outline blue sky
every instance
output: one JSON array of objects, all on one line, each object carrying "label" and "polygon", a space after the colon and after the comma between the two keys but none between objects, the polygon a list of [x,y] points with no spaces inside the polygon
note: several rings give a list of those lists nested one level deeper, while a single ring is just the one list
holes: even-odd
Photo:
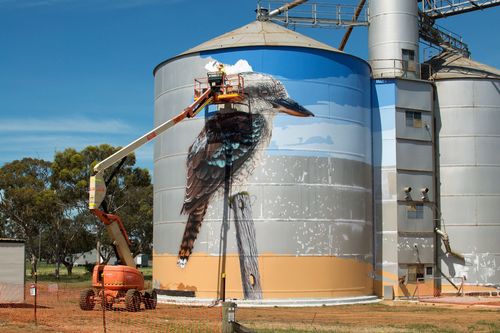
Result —
[{"label": "blue sky", "polygon": [[[55,152],[70,147],[81,149],[88,145],[107,143],[114,145],[125,145],[151,128],[153,124],[153,68],[160,62],[207,40],[253,21],[255,17],[256,0],[225,1],[181,0],[0,0],[0,164],[25,157],[35,157],[51,160]],[[500,7],[439,20],[440,25],[462,36],[472,52],[472,59],[500,68],[499,38],[496,34],[500,29]],[[345,30],[310,29],[302,28],[297,31],[337,47]],[[356,28],[345,51],[366,59],[367,28]],[[138,165],[152,169],[152,143],[137,151]],[[333,2],[346,3],[358,2],[353,0],[339,0]]]}]

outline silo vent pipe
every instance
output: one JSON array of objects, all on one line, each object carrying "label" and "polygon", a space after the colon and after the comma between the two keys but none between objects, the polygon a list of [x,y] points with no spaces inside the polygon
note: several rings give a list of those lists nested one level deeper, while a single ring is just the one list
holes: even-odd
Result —
[{"label": "silo vent pipe", "polygon": [[272,17],[280,14],[297,6],[308,1],[309,0],[296,0],[294,1],[286,4],[268,13],[268,17]]},{"label": "silo vent pipe", "polygon": [[443,243],[445,246],[446,254],[450,254],[458,258],[463,261],[465,259],[463,255],[453,251],[450,244],[449,237],[447,233],[443,231],[438,228],[436,228],[434,229],[437,234],[441,236]]}]

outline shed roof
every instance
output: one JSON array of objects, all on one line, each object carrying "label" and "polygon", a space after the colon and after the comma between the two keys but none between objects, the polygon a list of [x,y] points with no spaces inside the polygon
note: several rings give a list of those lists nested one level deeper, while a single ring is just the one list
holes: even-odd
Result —
[{"label": "shed roof", "polygon": [[0,238],[0,244],[1,242],[8,243],[25,243],[25,241],[20,239],[6,238]]}]

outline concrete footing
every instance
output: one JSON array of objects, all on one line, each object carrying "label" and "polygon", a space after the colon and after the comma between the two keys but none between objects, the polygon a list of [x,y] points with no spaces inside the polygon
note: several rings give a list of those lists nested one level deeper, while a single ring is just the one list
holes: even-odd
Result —
[{"label": "concrete footing", "polygon": [[[324,299],[277,299],[249,300],[229,299],[225,300],[236,303],[238,307],[310,307],[329,306],[355,304],[361,304],[376,303],[382,300],[376,296],[359,296],[357,297],[348,297]],[[188,297],[182,297],[159,295],[158,298],[158,302],[164,304],[171,304],[193,306],[212,306],[218,303],[215,299],[207,299]]]}]

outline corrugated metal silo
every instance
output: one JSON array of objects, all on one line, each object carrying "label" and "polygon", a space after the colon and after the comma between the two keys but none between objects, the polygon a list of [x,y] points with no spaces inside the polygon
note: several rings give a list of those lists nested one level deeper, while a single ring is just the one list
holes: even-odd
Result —
[{"label": "corrugated metal silo", "polygon": [[444,53],[430,60],[437,91],[438,105],[437,119],[440,183],[441,228],[449,235],[451,248],[454,252],[465,255],[465,261],[446,253],[444,246],[439,256],[441,269],[446,276],[465,278],[466,284],[481,285],[500,285],[500,215],[498,214],[500,205],[500,71],[453,53]]},{"label": "corrugated metal silo", "polygon": [[368,43],[370,64],[372,65],[374,78],[389,77],[401,77],[416,78],[418,71],[417,66],[419,62],[418,57],[419,53],[418,8],[417,1],[411,0],[371,0],[369,3],[369,31]]},{"label": "corrugated metal silo", "polygon": [[[159,124],[185,108],[193,100],[193,78],[206,76],[206,65],[213,61],[224,63],[228,69],[243,64],[245,69],[268,74],[282,82],[291,97],[315,114],[314,118],[298,118],[285,115],[276,116],[269,145],[263,153],[246,187],[251,196],[263,299],[290,298],[323,298],[372,295],[372,192],[370,86],[370,69],[365,61],[272,23],[256,21],[198,46],[160,64],[155,68],[155,125]],[[205,124],[207,118],[202,115],[184,122],[160,137],[154,147],[154,286],[165,294],[213,298],[218,297],[218,276],[223,202],[220,196],[211,201],[191,256],[185,268],[176,267],[177,257],[187,218],[181,214],[186,185],[186,160],[189,147]],[[227,297],[243,298],[242,285],[234,224],[231,220],[227,249]]]}]

